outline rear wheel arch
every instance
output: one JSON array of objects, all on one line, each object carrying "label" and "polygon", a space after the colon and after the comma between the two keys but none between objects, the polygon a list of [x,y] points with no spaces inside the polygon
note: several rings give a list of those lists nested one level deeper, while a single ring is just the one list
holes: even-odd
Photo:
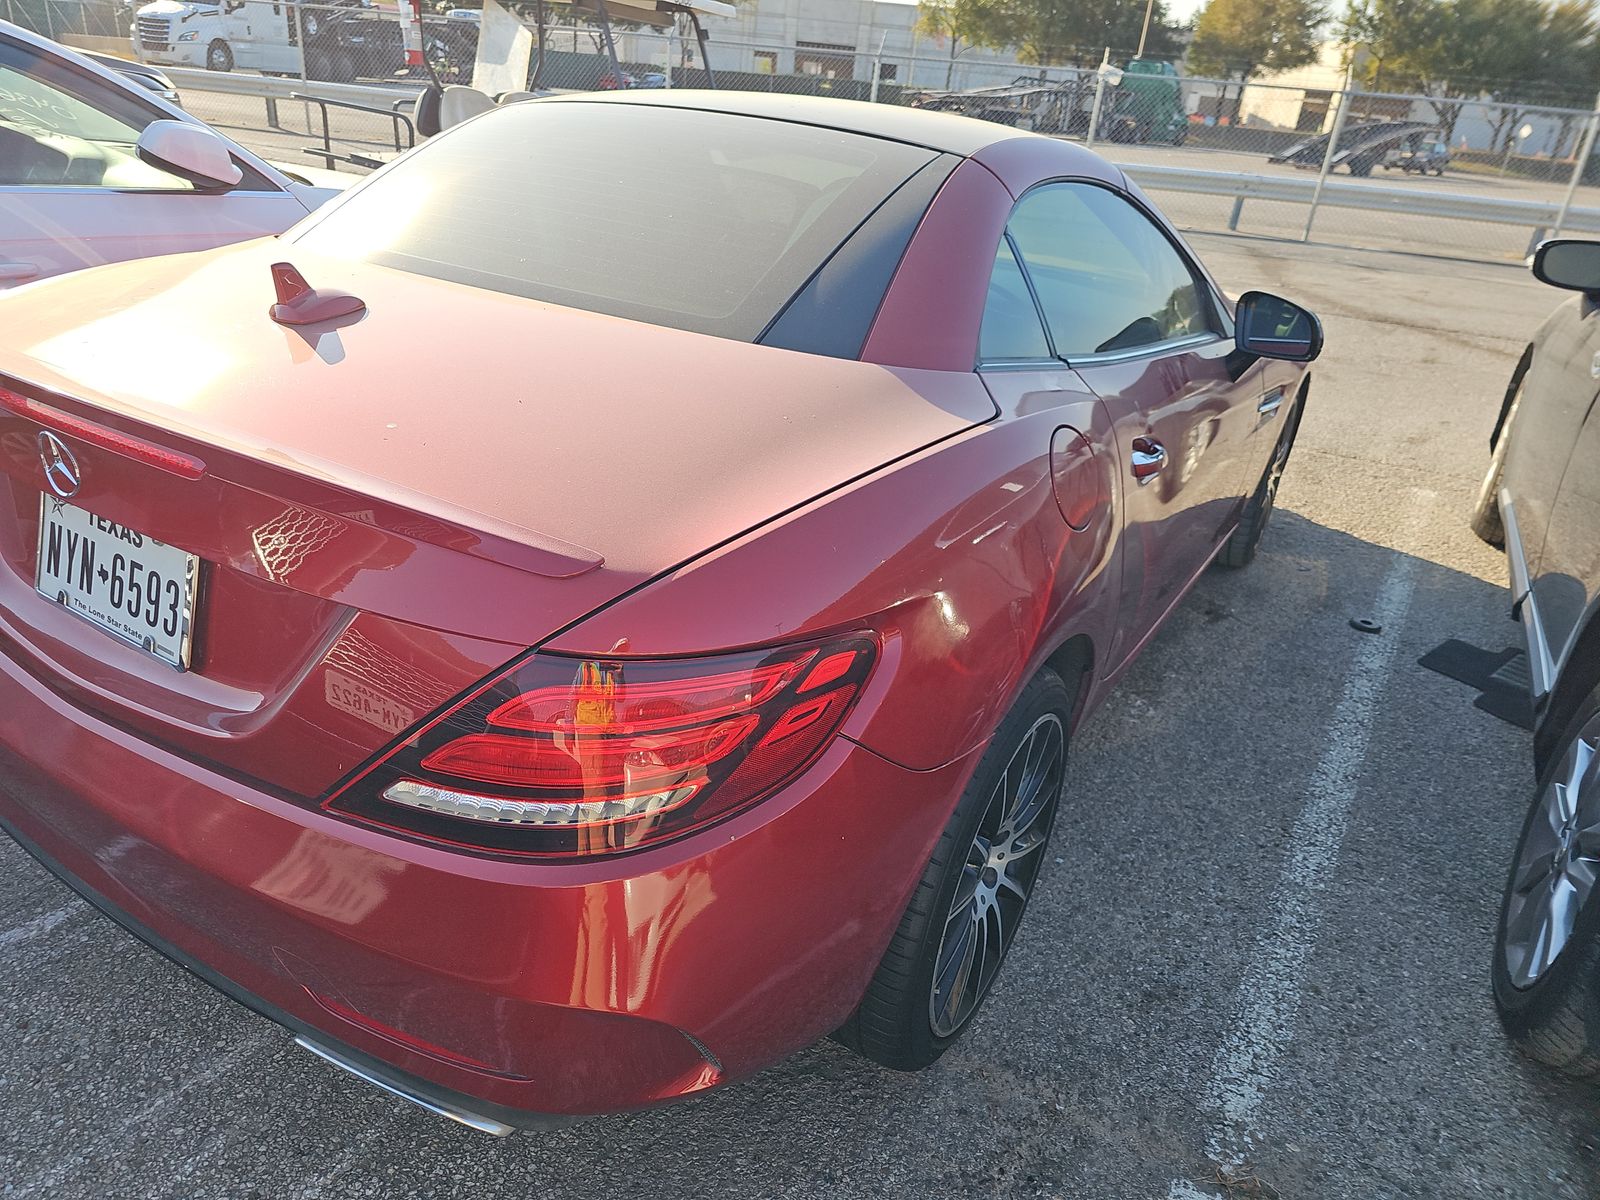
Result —
[{"label": "rear wheel arch", "polygon": [[[875,1062],[898,1070],[918,1070],[931,1064],[960,1036],[988,992],[1022,917],[1044,860],[1060,797],[1069,733],[1065,727],[1073,701],[1071,691],[1052,669],[1041,667],[1012,699],[947,819],[877,967],[849,1017],[833,1036],[836,1040]],[[1043,798],[1026,825],[1002,815],[997,828],[989,825],[996,797],[1016,779],[1022,797],[1027,796],[1027,777],[1035,758],[1027,751],[1036,732],[1053,728],[1054,755],[1040,765],[1048,777],[1032,795]],[[958,959],[944,956],[952,922],[960,921],[962,877],[968,880],[967,905],[981,904],[972,920],[983,927],[981,967],[967,954],[977,981],[972,985],[963,966],[953,977],[958,996],[950,996],[951,1013],[942,1009],[940,980],[950,981]],[[1002,920],[998,894],[992,912],[975,894],[981,886],[1021,899]],[[995,877],[1015,871],[1026,861],[1028,874],[1006,890]],[[939,1028],[942,1016],[955,1017],[951,1028]],[[1018,760],[1026,764],[1014,777],[1010,767]],[[992,964],[988,946],[992,940],[996,951]]]},{"label": "rear wheel arch", "polygon": [[1525,348],[1509,381],[1489,441],[1491,452],[1508,429],[1508,418],[1522,382],[1531,366],[1535,348],[1535,344],[1530,342]]},{"label": "rear wheel arch", "polygon": [[1096,660],[1093,642],[1087,634],[1078,633],[1068,637],[1046,657],[1040,669],[1050,669],[1063,681],[1072,699],[1068,717],[1069,733],[1075,728],[1082,715],[1086,699],[1093,679]]}]

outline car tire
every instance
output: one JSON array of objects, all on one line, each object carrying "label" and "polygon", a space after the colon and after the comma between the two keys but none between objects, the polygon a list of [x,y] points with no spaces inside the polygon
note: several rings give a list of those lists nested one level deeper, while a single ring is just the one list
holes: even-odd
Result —
[{"label": "car tire", "polygon": [[1071,695],[1059,676],[1047,668],[1034,677],[997,730],[948,821],[888,947],[856,1010],[834,1038],[882,1066],[911,1072],[931,1065],[963,1034],[986,998],[1011,947],[1045,857],[1062,790]]},{"label": "car tire", "polygon": [[1217,558],[1218,563],[1226,568],[1238,569],[1249,565],[1255,558],[1275,507],[1276,494],[1298,433],[1302,407],[1298,397],[1290,408],[1272,456],[1257,486],[1245,504],[1238,523]]},{"label": "car tire", "polygon": [[328,54],[320,49],[310,49],[305,52],[304,59],[305,74],[307,79],[317,81],[325,81],[329,79],[331,70]]},{"label": "car tire", "polygon": [[1507,411],[1491,453],[1489,465],[1476,496],[1469,522],[1472,532],[1485,542],[1497,548],[1504,548],[1505,539],[1504,528],[1498,502],[1514,420],[1524,393],[1524,383],[1519,380],[1516,392]]},{"label": "car tire", "polygon": [[234,57],[231,48],[225,40],[217,39],[211,42],[207,48],[206,65],[208,70],[219,72],[227,72],[232,71],[234,64]]},{"label": "car tire", "polygon": [[341,83],[353,83],[356,79],[356,67],[353,57],[348,51],[338,50],[332,53],[329,62],[329,81]]},{"label": "car tire", "polygon": [[1522,827],[1500,906],[1492,968],[1493,997],[1507,1036],[1526,1054],[1571,1076],[1587,1078],[1600,1074],[1600,887],[1594,884],[1600,869],[1600,690],[1598,686],[1580,705],[1549,758]]}]

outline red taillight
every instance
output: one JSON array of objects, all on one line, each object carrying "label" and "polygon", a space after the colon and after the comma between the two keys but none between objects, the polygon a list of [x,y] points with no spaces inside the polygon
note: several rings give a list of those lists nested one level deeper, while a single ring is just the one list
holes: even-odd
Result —
[{"label": "red taillight", "polygon": [[759,707],[780,690],[803,667],[805,661],[783,662],[707,677],[633,684],[620,696],[600,678],[574,685],[540,689],[514,698],[491,713],[488,723],[494,727],[539,732],[573,728],[578,722],[591,729],[601,723],[594,712],[597,706],[606,708],[605,726],[610,733],[637,733],[680,725],[686,712],[705,720]]},{"label": "red taillight", "polygon": [[497,733],[473,734],[447,743],[422,758],[423,769],[436,774],[511,786],[591,789],[623,785],[638,786],[659,779],[679,776],[686,767],[707,765],[734,751],[759,722],[753,714],[707,725],[655,734],[604,734],[597,731],[568,731],[565,736],[533,737]]},{"label": "red taillight", "polygon": [[830,742],[857,697],[875,658],[876,646],[869,638],[854,637],[830,643],[706,659],[662,660],[581,660],[534,654],[524,657],[428,723],[340,788],[326,802],[333,811],[454,844],[518,855],[593,855],[627,851],[675,837],[749,807],[806,769]]}]

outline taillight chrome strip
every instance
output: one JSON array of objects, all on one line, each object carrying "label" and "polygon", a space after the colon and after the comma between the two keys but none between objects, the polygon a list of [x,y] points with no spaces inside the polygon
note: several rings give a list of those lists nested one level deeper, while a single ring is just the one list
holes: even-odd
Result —
[{"label": "taillight chrome strip", "polygon": [[0,386],[0,407],[14,414],[36,422],[56,432],[67,434],[97,447],[188,480],[200,480],[206,473],[206,464],[196,457],[162,447],[156,444],[70,413]]}]

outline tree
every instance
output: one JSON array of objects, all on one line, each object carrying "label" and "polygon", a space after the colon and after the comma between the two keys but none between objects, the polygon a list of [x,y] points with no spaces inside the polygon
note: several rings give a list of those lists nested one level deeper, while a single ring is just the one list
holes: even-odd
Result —
[{"label": "tree", "polygon": [[1451,138],[1465,102],[1481,97],[1501,103],[1492,122],[1492,145],[1510,154],[1519,120],[1529,104],[1558,99],[1568,104],[1581,99],[1596,77],[1595,23],[1585,0],[1360,0],[1345,17],[1343,29],[1349,42],[1369,50],[1368,83],[1376,88],[1379,75],[1387,75],[1388,86],[1414,88],[1426,94],[1447,140]]},{"label": "tree", "polygon": [[1356,78],[1372,90],[1383,91],[1385,68],[1401,58],[1409,48],[1419,45],[1432,36],[1439,0],[1353,0],[1346,12],[1339,29],[1339,39],[1348,48],[1366,51],[1356,61]]},{"label": "tree", "polygon": [[[959,16],[963,37],[968,43],[994,47],[1016,47],[1020,60],[1041,65],[1085,65],[1098,63],[1105,48],[1130,54],[1138,44],[1144,18],[1145,0],[937,0],[919,5],[919,15],[928,16],[931,10],[950,10],[952,18]],[[1164,0],[1155,0],[1146,48],[1147,57],[1175,57],[1181,49],[1176,28],[1168,21]],[[946,27],[942,16],[933,16],[925,31]]]},{"label": "tree", "polygon": [[[1138,44],[1145,12],[1144,0],[1016,0],[1010,7],[1009,30],[1023,60],[1045,65],[1053,64],[1090,65],[1099,62],[1105,48],[1130,54]],[[1145,53],[1148,58],[1174,57],[1180,52],[1178,32],[1169,20],[1163,0],[1155,1]]]},{"label": "tree", "polygon": [[1328,17],[1319,0],[1209,0],[1197,18],[1194,39],[1188,52],[1191,69],[1225,79],[1238,78],[1240,101],[1247,80],[1259,70],[1288,70],[1317,60],[1320,29]]},{"label": "tree", "polygon": [[[1561,0],[1550,11],[1546,33],[1549,43],[1544,49],[1543,74],[1551,83],[1559,103],[1566,105],[1580,105],[1586,109],[1594,103],[1596,90],[1600,85],[1600,31],[1588,0]],[[1561,116],[1557,135],[1547,151],[1555,159],[1566,155],[1568,142],[1573,134],[1576,117],[1572,113]]]},{"label": "tree", "polygon": [[1001,33],[991,11],[996,6],[983,0],[924,0],[918,7],[915,31],[918,35],[929,37],[937,44],[948,44],[948,59],[945,84],[947,90],[952,87],[955,61],[964,41],[967,45],[997,44],[991,40]]},{"label": "tree", "polygon": [[1202,72],[1247,79],[1260,69],[1285,70],[1315,62],[1318,52],[1320,28],[1327,19],[1319,0],[1209,0],[1197,18],[1194,39],[1189,52],[1189,63]]}]

